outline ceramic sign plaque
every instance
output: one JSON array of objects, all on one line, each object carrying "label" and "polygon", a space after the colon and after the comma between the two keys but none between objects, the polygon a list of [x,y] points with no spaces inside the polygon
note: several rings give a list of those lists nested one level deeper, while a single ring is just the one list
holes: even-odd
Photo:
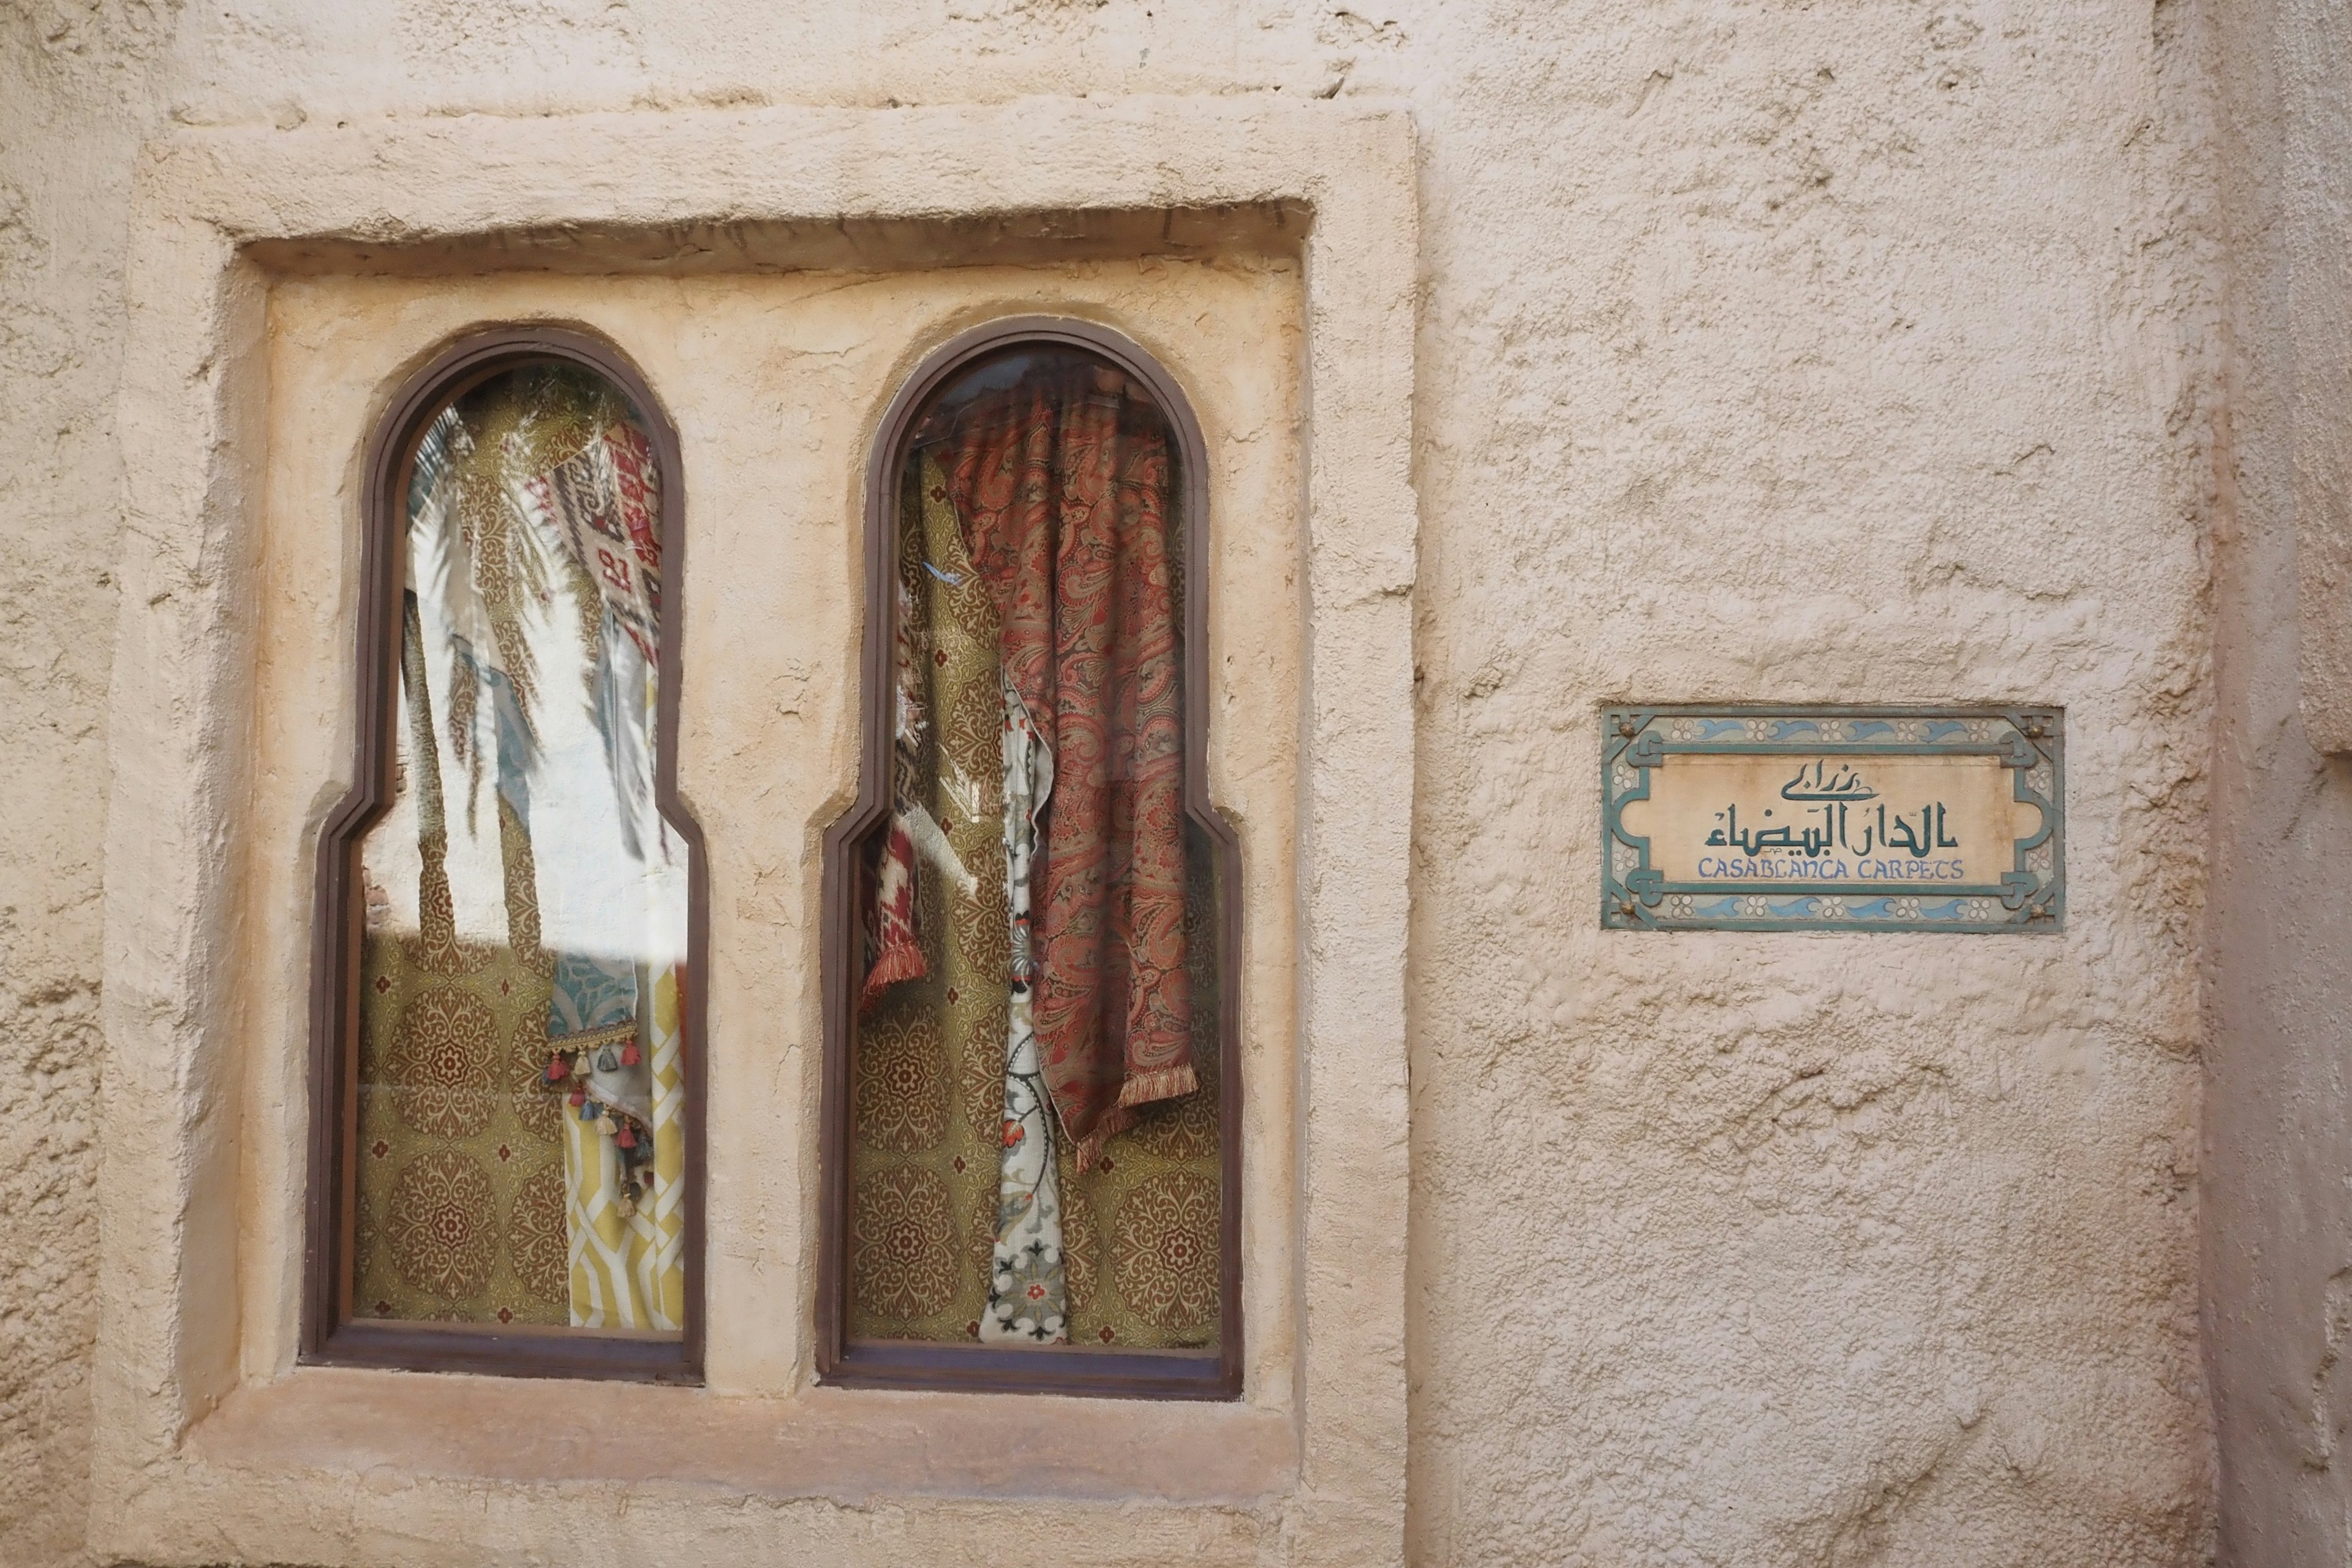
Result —
[{"label": "ceramic sign plaque", "polygon": [[2056,709],[1617,707],[1602,710],[1602,925],[1636,930],[1829,930],[2046,933],[2061,930],[2063,916],[2063,712]]}]

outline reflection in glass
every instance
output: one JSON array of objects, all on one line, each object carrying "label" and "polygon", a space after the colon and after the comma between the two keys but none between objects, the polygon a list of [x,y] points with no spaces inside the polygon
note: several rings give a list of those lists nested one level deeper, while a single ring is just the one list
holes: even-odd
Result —
[{"label": "reflection in glass", "polygon": [[1133,1349],[1214,1349],[1219,1338],[1222,1210],[1213,856],[1183,813],[1183,543],[1176,440],[1151,395],[1103,358],[1080,351],[1037,347],[992,357],[950,381],[920,413],[898,482],[889,819],[866,857],[860,1008],[854,1037],[847,1326],[851,1338]]},{"label": "reflection in glass", "polygon": [[362,847],[364,903],[353,1295],[355,1316],[677,1332],[683,1317],[683,1069],[680,1016],[687,953],[687,848],[655,805],[662,574],[659,473],[642,420],[616,387],[572,364],[538,363],[492,375],[427,420],[401,480],[405,522],[393,802]]}]

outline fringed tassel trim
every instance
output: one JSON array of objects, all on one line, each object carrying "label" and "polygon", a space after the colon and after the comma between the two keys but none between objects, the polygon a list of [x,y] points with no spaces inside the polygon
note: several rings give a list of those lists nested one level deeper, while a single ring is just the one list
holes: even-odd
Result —
[{"label": "fringed tassel trim", "polygon": [[876,960],[865,978],[859,1005],[861,1014],[870,1011],[889,985],[904,981],[921,978],[929,972],[921,947],[910,941],[887,949]]},{"label": "fringed tassel trim", "polygon": [[1130,1108],[1193,1092],[1199,1085],[1194,1066],[1189,1061],[1179,1065],[1129,1076],[1122,1086],[1118,1103],[1123,1108]]},{"label": "fringed tassel trim", "polygon": [[1194,1092],[1199,1085],[1194,1065],[1188,1063],[1130,1076],[1122,1086],[1118,1105],[1107,1111],[1085,1137],[1073,1140],[1077,1170],[1086,1173],[1099,1160],[1108,1141],[1137,1124],[1139,1106]]},{"label": "fringed tassel trim", "polygon": [[[588,1086],[591,1072],[635,1066],[641,1058],[633,1026],[594,1031],[588,1045],[572,1044],[583,1037],[566,1037],[562,1045],[552,1044],[541,1085],[545,1091],[564,1093],[568,1108],[581,1121],[591,1123],[612,1142],[623,1173],[614,1206],[624,1218],[633,1215],[655,1187],[653,1128],[640,1118],[592,1097]],[[614,1059],[610,1067],[597,1060],[600,1052],[611,1051]]]}]

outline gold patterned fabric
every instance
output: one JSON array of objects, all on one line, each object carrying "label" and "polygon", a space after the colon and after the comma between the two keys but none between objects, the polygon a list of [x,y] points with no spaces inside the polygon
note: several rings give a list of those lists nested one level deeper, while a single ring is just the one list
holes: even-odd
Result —
[{"label": "gold patterned fabric", "polygon": [[1213,884],[1205,853],[1190,857],[1186,921],[1191,930],[1193,1057],[1200,1085],[1192,1094],[1139,1107],[1134,1125],[1108,1140],[1094,1166],[1080,1175],[1066,1149],[1063,1154],[1066,1250],[1069,1259],[1072,1342],[1151,1348],[1213,1349],[1218,1346],[1222,1180],[1217,977],[1213,937]]},{"label": "gold patterned fabric", "polygon": [[910,474],[898,568],[908,665],[920,682],[916,700],[929,722],[900,725],[902,752],[914,776],[898,780],[898,791],[939,830],[925,872],[915,879],[914,939],[922,945],[921,973],[884,989],[859,1026],[853,1091],[855,1136],[850,1252],[850,1332],[858,1338],[976,1339],[988,1296],[989,1261],[996,1233],[1008,992],[1009,912],[1004,895],[1000,738],[1003,714],[996,664],[994,612],[984,589],[956,554],[930,561],[922,530],[920,474]]},{"label": "gold patterned fabric", "polygon": [[[1010,943],[1002,781],[1003,706],[995,606],[963,553],[936,466],[917,460],[904,478],[898,577],[927,724],[919,728],[903,795],[941,829],[916,879],[915,933],[923,952],[922,975],[889,985],[859,1020],[854,1048],[848,1331],[853,1339],[977,1341],[988,1308],[1003,1148]],[[1189,863],[1186,921],[1197,1090],[1139,1108],[1137,1124],[1107,1141],[1090,1170],[1079,1174],[1067,1140],[1057,1140],[1056,1162],[1067,1298],[1066,1339],[1076,1345],[1209,1349],[1217,1345],[1221,1182],[1214,902],[1205,854]]]},{"label": "gold patterned fabric", "polygon": [[507,949],[476,949],[427,967],[413,939],[377,936],[364,943],[362,986],[376,1004],[363,1010],[359,1117],[356,1311],[368,1317],[561,1325],[570,1321],[571,1293],[565,1212],[567,1193],[561,1101],[541,1089],[549,980]]}]

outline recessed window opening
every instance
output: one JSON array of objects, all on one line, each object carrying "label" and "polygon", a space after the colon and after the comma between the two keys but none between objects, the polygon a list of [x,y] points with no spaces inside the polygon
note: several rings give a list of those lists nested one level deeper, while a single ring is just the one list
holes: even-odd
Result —
[{"label": "recessed window opening", "polygon": [[828,950],[834,1075],[828,1096],[827,1372],[834,1379],[1214,1396],[1238,1391],[1236,1100],[1230,997],[1235,864],[1231,834],[1205,800],[1200,437],[1171,381],[1134,345],[1098,328],[1015,322],[968,337],[919,374],[887,421],[869,521],[870,606],[866,797],[827,846],[838,931]]},{"label": "recessed window opening", "polygon": [[677,553],[675,442],[633,372],[593,339],[542,333],[501,335],[456,350],[399,408],[379,446],[372,509],[360,788],[328,832],[322,872],[322,954],[333,999],[324,1011],[328,1131],[337,1138],[314,1218],[314,1357],[682,1376],[698,1318],[696,1101],[697,837],[673,796]]}]

